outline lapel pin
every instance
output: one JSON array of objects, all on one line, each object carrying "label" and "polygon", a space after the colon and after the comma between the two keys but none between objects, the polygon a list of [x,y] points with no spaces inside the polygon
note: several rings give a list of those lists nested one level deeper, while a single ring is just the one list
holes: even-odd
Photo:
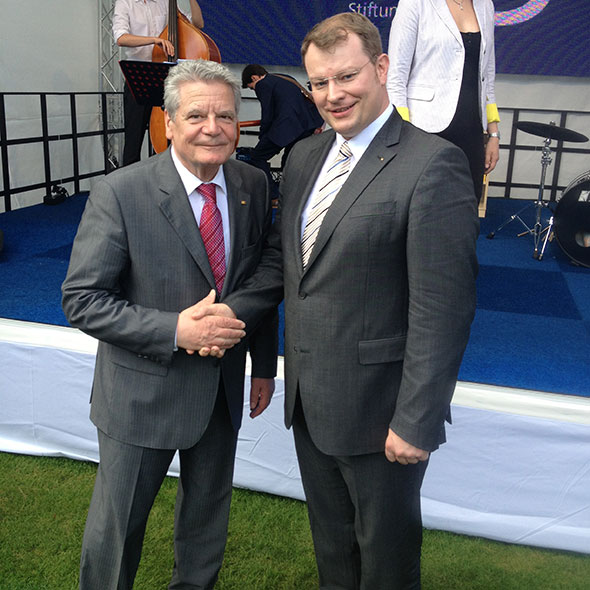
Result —
[{"label": "lapel pin", "polygon": [[246,205],[246,201],[242,200],[241,203],[241,205]]},{"label": "lapel pin", "polygon": [[383,156],[379,156],[379,160],[382,161],[384,161],[384,157]]}]

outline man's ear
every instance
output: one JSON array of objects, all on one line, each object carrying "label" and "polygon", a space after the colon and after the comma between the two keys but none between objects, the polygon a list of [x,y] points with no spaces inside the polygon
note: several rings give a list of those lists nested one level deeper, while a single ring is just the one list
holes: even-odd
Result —
[{"label": "man's ear", "polygon": [[172,133],[170,127],[173,123],[168,114],[167,111],[164,111],[164,121],[166,138],[169,140],[172,140]]},{"label": "man's ear", "polygon": [[387,75],[389,67],[389,58],[387,54],[383,53],[377,57],[376,64],[376,70],[379,78],[382,84],[386,84],[387,80]]}]

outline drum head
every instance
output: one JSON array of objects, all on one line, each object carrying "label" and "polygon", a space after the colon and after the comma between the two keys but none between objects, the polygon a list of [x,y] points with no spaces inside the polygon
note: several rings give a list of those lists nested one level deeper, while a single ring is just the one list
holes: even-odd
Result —
[{"label": "drum head", "polygon": [[557,241],[561,248],[572,261],[586,267],[590,267],[590,170],[567,187],[557,205],[554,217],[554,230]]}]

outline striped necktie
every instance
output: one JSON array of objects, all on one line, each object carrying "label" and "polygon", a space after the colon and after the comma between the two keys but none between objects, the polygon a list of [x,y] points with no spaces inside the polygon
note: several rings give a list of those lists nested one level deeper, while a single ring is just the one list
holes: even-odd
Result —
[{"label": "striped necktie", "polygon": [[334,161],[330,166],[320,184],[320,188],[315,195],[303,233],[301,242],[303,267],[305,268],[308,262],[320,228],[326,214],[345,181],[348,175],[350,169],[352,152],[346,140],[342,145]]},{"label": "striped necktie", "polygon": [[209,183],[197,186],[197,192],[203,196],[205,200],[201,215],[200,224],[200,231],[203,240],[215,281],[217,292],[221,295],[226,271],[224,238],[221,214],[216,203],[216,195],[215,184]]}]

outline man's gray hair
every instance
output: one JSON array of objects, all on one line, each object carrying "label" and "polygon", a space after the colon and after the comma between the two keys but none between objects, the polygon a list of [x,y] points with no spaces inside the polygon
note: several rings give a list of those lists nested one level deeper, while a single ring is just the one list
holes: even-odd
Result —
[{"label": "man's gray hair", "polygon": [[176,66],[171,68],[164,82],[164,107],[170,117],[173,121],[180,103],[180,89],[183,84],[191,82],[219,82],[227,84],[233,92],[234,98],[236,115],[238,114],[241,100],[241,94],[240,83],[237,77],[234,76],[227,67],[219,63],[201,59],[180,61]]}]

